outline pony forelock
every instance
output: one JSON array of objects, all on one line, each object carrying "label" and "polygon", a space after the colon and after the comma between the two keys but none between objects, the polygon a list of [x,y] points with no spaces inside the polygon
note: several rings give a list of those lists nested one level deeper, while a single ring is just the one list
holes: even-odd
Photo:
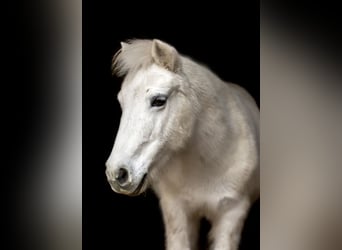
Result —
[{"label": "pony forelock", "polygon": [[145,68],[149,66],[153,63],[153,59],[151,53],[152,45],[152,41],[150,40],[137,39],[127,40],[123,47],[114,55],[112,63],[112,72],[118,76],[124,76],[131,72],[135,72],[141,68]]}]

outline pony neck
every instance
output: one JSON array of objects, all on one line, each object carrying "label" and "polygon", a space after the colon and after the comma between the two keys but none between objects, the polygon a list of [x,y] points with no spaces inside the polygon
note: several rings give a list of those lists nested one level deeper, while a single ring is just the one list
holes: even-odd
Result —
[{"label": "pony neck", "polygon": [[183,70],[186,75],[195,94],[199,108],[197,115],[197,120],[190,143],[189,148],[191,154],[200,156],[210,162],[214,162],[218,164],[222,159],[222,154],[225,154],[234,148],[236,141],[235,139],[238,134],[238,129],[233,124],[234,97],[231,91],[230,84],[224,82],[207,68],[194,62],[187,58],[183,58]]}]

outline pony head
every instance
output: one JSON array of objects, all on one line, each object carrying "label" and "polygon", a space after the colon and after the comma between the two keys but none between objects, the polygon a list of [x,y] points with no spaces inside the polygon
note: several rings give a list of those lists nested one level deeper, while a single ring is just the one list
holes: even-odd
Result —
[{"label": "pony head", "polygon": [[119,128],[112,151],[106,163],[106,173],[108,181],[115,192],[130,195],[137,195],[145,191],[150,184],[157,180],[158,173],[164,168],[167,162],[174,153],[183,150],[192,135],[195,126],[197,107],[195,95],[187,78],[183,71],[182,58],[175,48],[159,40],[133,40],[121,44],[121,48],[113,58],[113,69],[116,74],[125,77],[117,97],[122,109],[122,114]]}]

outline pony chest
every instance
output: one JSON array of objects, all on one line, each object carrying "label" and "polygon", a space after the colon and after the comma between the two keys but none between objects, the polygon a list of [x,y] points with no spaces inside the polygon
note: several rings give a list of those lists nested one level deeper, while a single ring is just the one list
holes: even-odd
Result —
[{"label": "pony chest", "polygon": [[210,171],[207,172],[202,169],[193,169],[195,170],[186,169],[182,166],[175,166],[171,169],[159,180],[159,192],[158,192],[161,196],[165,195],[170,196],[185,203],[193,204],[196,206],[201,206],[203,205],[208,206],[212,203],[216,201],[218,197],[225,196],[229,195],[231,193],[235,193],[230,188],[229,183],[222,179],[217,176],[211,174]]},{"label": "pony chest", "polygon": [[177,193],[173,193],[174,196],[172,198],[174,203],[176,203],[185,210],[187,214],[193,214],[197,216],[204,217],[210,220],[216,216],[219,213],[221,201],[229,200],[235,202],[237,196],[232,192],[207,192],[206,190],[196,189],[189,189],[183,188]]},{"label": "pony chest", "polygon": [[205,170],[200,171],[198,164],[194,170],[194,171],[189,168],[185,168],[185,166],[179,164],[173,166],[160,178],[157,190],[158,195],[161,199],[170,200],[174,203],[178,204],[190,213],[192,213],[209,218],[215,215],[221,200],[228,199],[233,200],[239,196],[232,187],[231,188],[225,177],[215,175],[210,171],[206,172]]}]

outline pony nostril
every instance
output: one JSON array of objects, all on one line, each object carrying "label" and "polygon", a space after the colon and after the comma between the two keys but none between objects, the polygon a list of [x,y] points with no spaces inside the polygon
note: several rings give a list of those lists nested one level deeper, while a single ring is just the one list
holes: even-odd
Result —
[{"label": "pony nostril", "polygon": [[115,178],[120,185],[122,185],[126,183],[128,179],[128,171],[124,168],[120,168],[117,173],[115,177]]}]

